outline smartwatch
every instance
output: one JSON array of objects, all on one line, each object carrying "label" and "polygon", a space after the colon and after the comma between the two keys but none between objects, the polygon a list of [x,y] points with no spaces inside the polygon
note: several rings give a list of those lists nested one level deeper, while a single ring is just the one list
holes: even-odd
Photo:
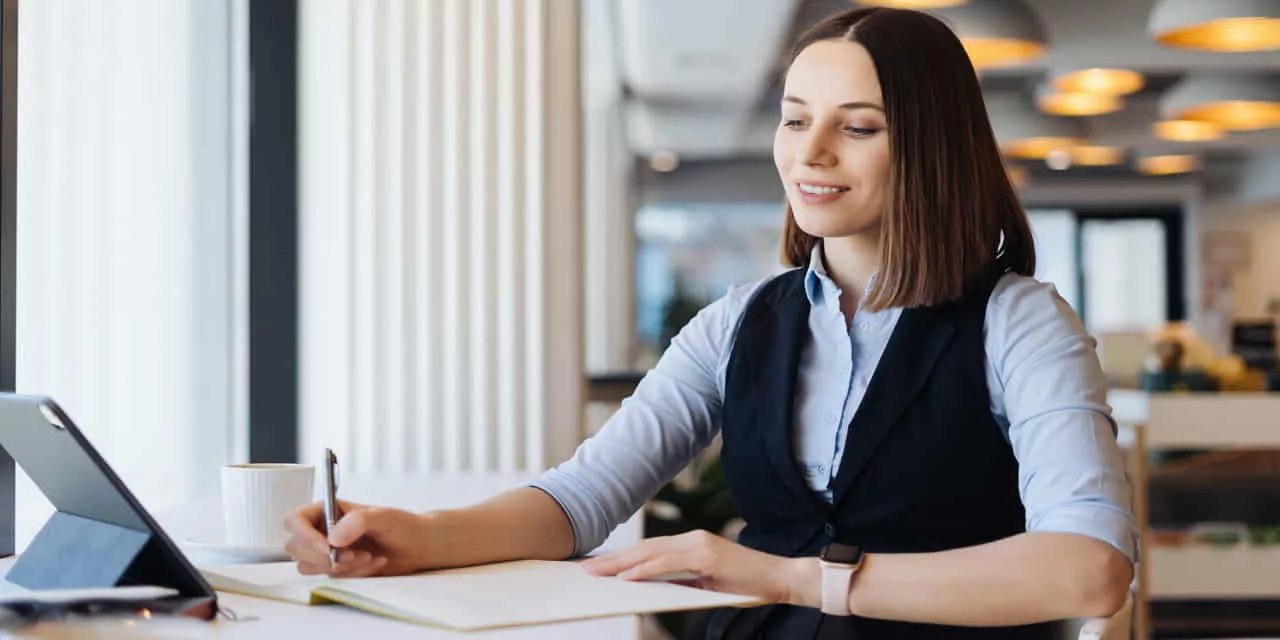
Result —
[{"label": "smartwatch", "polygon": [[826,615],[845,616],[851,615],[849,604],[849,593],[853,576],[860,567],[863,556],[861,546],[832,543],[823,548],[819,557],[821,572],[821,611]]}]

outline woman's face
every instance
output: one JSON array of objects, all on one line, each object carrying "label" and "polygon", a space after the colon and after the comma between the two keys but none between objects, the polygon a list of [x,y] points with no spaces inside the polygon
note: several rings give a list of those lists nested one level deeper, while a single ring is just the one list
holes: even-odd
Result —
[{"label": "woman's face", "polygon": [[889,186],[890,157],[889,142],[881,90],[872,59],[862,45],[845,41],[818,41],[802,51],[787,72],[781,110],[781,122],[775,136],[774,159],[799,228],[812,236],[826,238],[851,236],[876,231],[883,215]]}]

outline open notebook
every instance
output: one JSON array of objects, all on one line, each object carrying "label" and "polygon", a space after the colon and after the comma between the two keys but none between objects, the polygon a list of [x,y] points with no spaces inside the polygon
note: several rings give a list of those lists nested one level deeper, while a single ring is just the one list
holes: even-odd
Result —
[{"label": "open notebook", "polygon": [[517,561],[397,577],[341,579],[300,576],[292,563],[201,567],[201,571],[216,590],[304,604],[342,603],[365,611],[413,623],[464,630],[476,630],[619,615],[730,606],[753,606],[763,603],[754,597],[725,594],[660,581],[630,582],[615,578],[592,576],[575,562]]}]

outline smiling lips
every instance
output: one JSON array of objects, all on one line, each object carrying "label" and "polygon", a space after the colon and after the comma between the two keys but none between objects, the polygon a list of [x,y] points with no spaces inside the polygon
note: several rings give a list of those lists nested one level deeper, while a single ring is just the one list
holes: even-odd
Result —
[{"label": "smiling lips", "polygon": [[802,202],[809,205],[818,205],[833,202],[849,191],[849,187],[833,184],[804,181],[795,183]]}]

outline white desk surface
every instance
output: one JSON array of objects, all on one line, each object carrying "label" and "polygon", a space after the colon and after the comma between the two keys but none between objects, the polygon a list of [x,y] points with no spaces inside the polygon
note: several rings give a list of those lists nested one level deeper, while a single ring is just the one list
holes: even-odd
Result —
[{"label": "white desk surface", "polygon": [[[167,638],[230,638],[240,640],[285,640],[290,638],[360,640],[375,638],[381,640],[449,638],[481,638],[485,640],[517,640],[551,638],[566,640],[608,639],[631,640],[640,638],[640,617],[622,616],[583,621],[478,632],[458,633],[394,621],[340,605],[304,606],[219,592],[219,605],[236,613],[241,621],[218,620],[212,623],[182,620],[158,620],[127,625],[117,622],[101,622],[85,626],[43,625],[2,637],[25,638],[118,638],[122,639]],[[354,476],[342,479],[339,493],[343,499],[417,510],[461,506],[481,500],[523,481],[528,475],[487,473],[479,474],[446,474],[388,475],[372,477]],[[219,496],[209,496],[170,512],[156,513],[156,518],[179,546],[188,536],[216,539],[221,535],[221,513]],[[612,548],[632,544],[641,538],[640,517],[636,517],[618,528],[605,546]],[[7,572],[12,559],[0,561],[0,571]],[[194,553],[188,553],[194,564],[206,561]]]}]

